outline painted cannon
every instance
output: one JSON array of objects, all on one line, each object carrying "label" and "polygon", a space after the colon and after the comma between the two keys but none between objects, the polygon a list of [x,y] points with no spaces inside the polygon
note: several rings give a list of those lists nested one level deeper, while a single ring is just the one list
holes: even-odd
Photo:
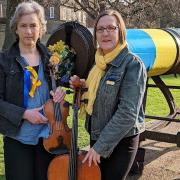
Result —
[{"label": "painted cannon", "polygon": [[[166,100],[169,107],[169,115],[166,117],[162,117],[156,116],[146,115],[146,118],[160,120],[162,121],[155,121],[154,126],[150,127],[150,130],[147,129],[144,134],[145,139],[146,138],[164,142],[175,143],[180,147],[180,131],[176,134],[171,134],[154,131],[153,132],[154,128],[159,129],[167,125],[172,122],[180,123],[180,120],[176,118],[180,116],[180,109],[176,105],[174,101],[173,95],[171,93],[170,88],[175,89],[180,89],[180,79],[178,86],[169,86],[164,83],[160,76],[170,74],[180,74],[180,29],[174,29],[168,28],[170,29],[127,29],[127,39],[129,48],[133,53],[141,58],[145,65],[148,73],[148,77],[151,77],[155,83],[155,85],[149,84],[147,82],[146,95],[147,97],[147,89],[150,87],[156,88],[157,87],[161,90]],[[146,102],[146,96],[145,99]]]},{"label": "painted cannon", "polygon": [[[169,86],[165,84],[161,78],[162,75],[171,74],[180,74],[180,29],[174,29],[168,28],[170,29],[127,29],[127,38],[129,49],[135,54],[141,58],[145,65],[148,73],[148,77],[151,77],[155,83],[152,85],[147,82],[147,86],[144,101],[144,107],[146,107],[147,92],[149,87],[157,88],[158,87],[161,91],[165,98],[169,107],[169,115],[166,117],[154,116],[146,114],[146,118],[154,119],[159,121],[155,121],[148,127],[146,122],[146,130],[141,136],[141,141],[148,139],[165,142],[178,144],[176,145],[180,148],[180,132],[174,133],[163,132],[162,128],[166,126],[171,126],[171,122],[180,123],[180,119],[178,119],[180,113],[180,109],[176,105],[172,94],[169,88],[176,89],[180,89],[180,79],[178,86]],[[131,170],[133,174],[133,172],[141,174],[143,170],[143,165],[145,153],[145,149],[140,147],[139,146],[137,155],[132,167]]]},{"label": "painted cannon", "polygon": [[128,29],[127,32],[127,39],[129,48],[132,52],[140,57],[143,61],[145,65],[148,72],[148,77],[160,75],[176,73],[180,74],[180,29]]}]

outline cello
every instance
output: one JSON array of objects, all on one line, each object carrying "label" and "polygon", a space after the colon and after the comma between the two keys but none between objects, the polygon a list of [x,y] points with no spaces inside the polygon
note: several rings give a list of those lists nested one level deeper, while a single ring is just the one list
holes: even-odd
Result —
[{"label": "cello", "polygon": [[87,152],[83,151],[78,152],[77,147],[78,126],[78,110],[80,106],[81,96],[83,89],[78,87],[76,87],[74,92],[73,109],[73,123],[72,128],[71,147],[70,154],[68,154],[60,155],[54,158],[50,163],[48,169],[48,180],[99,180],[101,179],[101,175],[99,166],[97,166],[93,163],[89,168],[88,162],[82,163],[82,162]]}]

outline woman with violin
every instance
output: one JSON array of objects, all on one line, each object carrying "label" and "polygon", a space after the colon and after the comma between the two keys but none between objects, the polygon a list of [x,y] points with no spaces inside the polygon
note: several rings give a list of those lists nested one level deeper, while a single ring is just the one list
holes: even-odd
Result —
[{"label": "woman with violin", "polygon": [[[43,106],[50,97],[51,83],[48,66],[50,57],[46,47],[41,44],[40,40],[42,36],[46,31],[46,24],[44,10],[39,4],[34,1],[21,2],[17,7],[10,24],[12,30],[16,36],[16,42],[7,50],[0,54],[0,131],[4,136],[4,155],[6,180],[47,180],[47,169],[50,161],[55,157],[43,148],[42,138],[47,138],[49,134],[48,120],[43,111]],[[65,93],[59,87],[55,91],[51,91],[51,95],[54,102],[59,103],[64,99]]]},{"label": "woman with violin", "polygon": [[[108,10],[101,13],[97,18],[94,28],[94,42],[96,46],[95,64],[90,72],[86,81],[85,81],[77,76],[72,76],[70,82],[71,87],[74,88],[78,81],[82,86],[87,87],[88,91],[83,96],[84,99],[88,99],[87,105],[85,105],[84,110],[86,114],[86,127],[90,134],[90,149],[83,160],[83,163],[88,162],[89,166],[93,164],[99,164],[101,171],[101,180],[125,180],[132,165],[137,151],[139,139],[139,134],[145,130],[144,121],[144,115],[142,102],[145,90],[146,78],[146,70],[141,60],[130,52],[126,40],[126,30],[124,22],[120,14],[114,10]],[[81,109],[83,114],[83,106]]]}]

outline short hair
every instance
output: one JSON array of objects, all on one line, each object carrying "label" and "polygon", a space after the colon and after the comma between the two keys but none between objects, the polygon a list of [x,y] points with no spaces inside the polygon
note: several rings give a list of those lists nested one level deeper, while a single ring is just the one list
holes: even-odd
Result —
[{"label": "short hair", "polygon": [[126,29],[124,21],[121,15],[118,11],[110,9],[108,10],[106,10],[100,13],[96,19],[95,21],[94,28],[94,45],[96,49],[97,47],[97,45],[96,40],[97,42],[96,35],[97,25],[101,17],[108,15],[110,16],[114,16],[116,19],[118,24],[117,24],[119,29],[119,33],[120,43],[122,43],[123,44],[126,40]]},{"label": "short hair", "polygon": [[11,30],[15,33],[19,19],[24,15],[32,14],[33,13],[37,14],[37,16],[39,20],[41,26],[41,30],[40,37],[41,38],[43,34],[45,34],[47,26],[46,28],[46,26],[47,22],[45,18],[45,14],[44,9],[41,5],[34,1],[29,1],[27,2],[23,2],[19,4],[16,8],[15,12],[10,21],[10,26]]}]

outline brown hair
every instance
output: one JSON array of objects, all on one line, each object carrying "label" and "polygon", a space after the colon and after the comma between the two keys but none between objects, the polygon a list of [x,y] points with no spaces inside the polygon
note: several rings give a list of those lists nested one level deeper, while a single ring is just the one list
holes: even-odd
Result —
[{"label": "brown hair", "polygon": [[96,33],[97,25],[101,17],[108,15],[110,16],[114,16],[116,18],[118,25],[117,23],[119,30],[119,35],[120,43],[123,44],[126,40],[126,29],[124,21],[121,15],[118,11],[110,9],[111,10],[106,10],[99,14],[95,22],[94,27],[94,33],[93,31],[94,37],[94,44],[95,48],[97,48],[96,37]]}]

